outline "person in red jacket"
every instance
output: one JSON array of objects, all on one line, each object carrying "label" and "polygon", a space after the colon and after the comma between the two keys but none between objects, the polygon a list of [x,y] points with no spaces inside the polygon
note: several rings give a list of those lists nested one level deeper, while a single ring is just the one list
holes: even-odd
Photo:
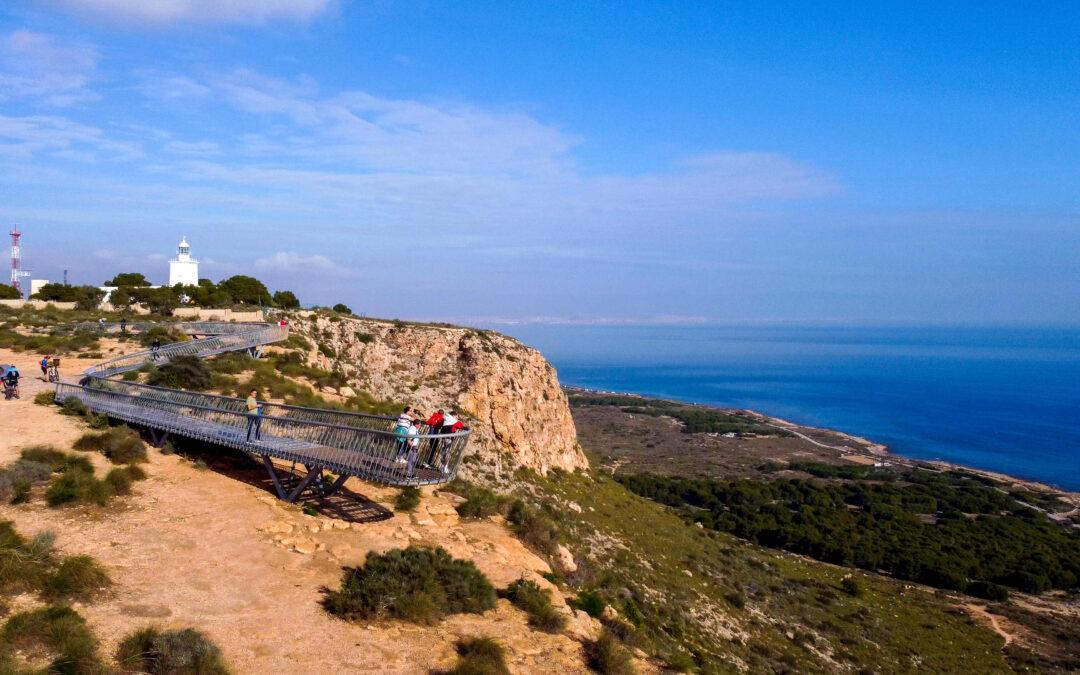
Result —
[{"label": "person in red jacket", "polygon": [[[426,428],[425,433],[430,434],[440,434],[442,427],[444,418],[442,409],[439,409],[430,416],[425,422]],[[441,441],[442,440],[436,437],[432,437],[428,446],[428,456],[421,465],[431,469],[438,452]]]}]

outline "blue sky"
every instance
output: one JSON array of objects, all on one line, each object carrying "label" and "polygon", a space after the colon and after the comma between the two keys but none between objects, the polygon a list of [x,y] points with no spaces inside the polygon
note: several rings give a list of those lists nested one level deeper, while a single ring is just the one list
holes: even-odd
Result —
[{"label": "blue sky", "polygon": [[4,4],[0,19],[0,221],[24,230],[24,255],[35,276],[98,283],[118,271],[137,270],[163,281],[167,256],[184,233],[212,279],[249,272],[312,303],[344,302],[369,315],[473,321],[1077,324],[1080,289],[1080,11],[1079,3],[472,3],[308,0],[46,0]]}]

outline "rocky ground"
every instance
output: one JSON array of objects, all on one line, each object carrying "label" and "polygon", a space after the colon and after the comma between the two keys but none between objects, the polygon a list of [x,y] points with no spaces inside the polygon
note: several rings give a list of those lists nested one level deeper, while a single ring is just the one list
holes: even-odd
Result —
[{"label": "rocky ground", "polygon": [[[146,469],[150,479],[137,483],[133,495],[116,499],[107,507],[48,508],[38,495],[29,504],[0,506],[0,518],[12,520],[21,532],[53,531],[63,554],[89,553],[105,566],[115,582],[107,597],[77,609],[88,619],[109,655],[124,635],[147,624],[199,628],[216,642],[236,672],[422,672],[450,666],[455,660],[454,641],[465,636],[491,635],[507,646],[512,669],[518,672],[584,672],[581,640],[594,638],[600,626],[592,619],[565,607],[565,598],[538,575],[549,570],[547,563],[524,547],[499,521],[461,522],[453,508],[455,495],[426,492],[415,514],[396,514],[389,510],[395,492],[354,481],[345,486],[357,499],[336,518],[305,516],[298,507],[282,503],[235,458],[208,458],[207,464],[224,470],[200,469],[190,460],[153,451]],[[499,588],[524,575],[553,590],[556,603],[574,618],[566,635],[549,635],[529,629],[525,615],[504,600],[484,615],[457,615],[432,628],[394,622],[348,623],[329,616],[320,608],[321,588],[337,586],[343,566],[362,564],[366,553],[414,544],[443,545],[452,555],[472,560]],[[49,386],[37,378],[36,356],[0,350],[0,362],[14,361],[26,375],[21,401],[0,401],[5,432],[0,439],[0,463],[12,462],[24,446],[43,443],[65,450],[87,429],[81,420],[59,415],[56,408],[32,404],[33,395]],[[63,376],[73,376],[91,362],[71,359],[63,363]],[[91,457],[100,472],[108,468],[103,457]]]}]

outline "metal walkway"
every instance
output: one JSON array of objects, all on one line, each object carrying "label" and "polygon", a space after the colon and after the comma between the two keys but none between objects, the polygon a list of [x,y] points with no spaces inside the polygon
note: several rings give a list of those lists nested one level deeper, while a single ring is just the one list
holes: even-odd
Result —
[{"label": "metal walkway", "polygon": [[[206,357],[230,351],[246,350],[254,354],[261,346],[287,339],[289,329],[275,325],[208,322],[172,324],[187,334],[206,337],[161,346],[156,352],[149,350],[116,357],[87,369],[80,384],[62,382],[57,385],[56,396],[58,403],[72,397],[80,399],[89,409],[148,429],[155,443],[162,444],[169,433],[237,449],[262,457],[280,497],[293,502],[308,488],[326,496],[340,488],[349,476],[383,484],[403,486],[443,483],[455,477],[470,434],[468,430],[442,435],[423,428],[419,436],[404,438],[393,432],[395,418],[328,409],[263,403],[261,415],[248,415],[244,399],[153,386],[108,378],[152,364],[161,365],[178,356]],[[303,465],[309,473],[298,485],[287,490],[273,465],[272,458]],[[101,331],[99,324],[79,324],[73,329]],[[129,330],[148,330],[151,324],[127,324]],[[105,324],[104,332],[118,332],[119,324]],[[336,478],[324,477],[324,470],[334,473]]]}]

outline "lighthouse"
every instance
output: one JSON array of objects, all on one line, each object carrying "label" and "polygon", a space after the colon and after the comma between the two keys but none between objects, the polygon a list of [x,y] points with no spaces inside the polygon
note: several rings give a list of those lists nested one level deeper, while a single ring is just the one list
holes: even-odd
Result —
[{"label": "lighthouse", "polygon": [[191,257],[189,243],[184,236],[178,245],[176,258],[169,261],[169,287],[179,284],[186,286],[198,286],[198,261]]}]

